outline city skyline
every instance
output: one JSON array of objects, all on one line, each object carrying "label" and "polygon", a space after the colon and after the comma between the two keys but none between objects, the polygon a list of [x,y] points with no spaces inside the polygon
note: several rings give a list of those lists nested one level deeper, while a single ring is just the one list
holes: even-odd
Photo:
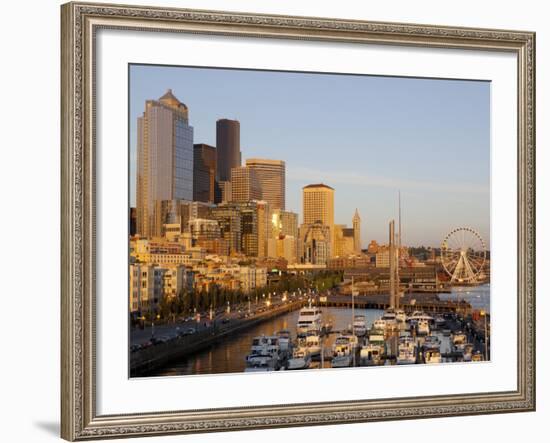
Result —
[{"label": "city skyline", "polygon": [[[486,82],[458,81],[257,71],[145,66],[132,65],[130,72],[130,187],[131,206],[135,205],[136,121],[146,100],[156,99],[169,89],[189,108],[189,123],[194,129],[194,143],[216,145],[216,122],[220,119],[234,119],[240,122],[242,165],[250,158],[281,160],[286,163],[286,209],[298,213],[302,223],[302,187],[312,183],[324,183],[335,189],[335,223],[350,225],[356,208],[361,215],[363,248],[372,239],[387,243],[387,221],[397,217],[397,192],[401,189],[403,214],[403,244],[438,246],[446,233],[456,226],[465,225],[478,229],[489,245],[489,101],[490,85]],[[232,87],[223,87],[220,77]],[[323,92],[323,100],[319,102],[319,91]],[[363,100],[366,93],[371,100]]]}]

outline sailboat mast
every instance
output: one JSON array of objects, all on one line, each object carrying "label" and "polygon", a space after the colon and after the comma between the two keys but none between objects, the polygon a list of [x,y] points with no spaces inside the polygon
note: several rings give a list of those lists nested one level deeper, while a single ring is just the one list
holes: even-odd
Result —
[{"label": "sailboat mast", "polygon": [[397,260],[396,267],[396,290],[395,309],[399,308],[400,296],[400,284],[399,267],[400,263],[401,241],[401,203],[400,190],[398,193],[398,240],[397,251],[396,262]]}]

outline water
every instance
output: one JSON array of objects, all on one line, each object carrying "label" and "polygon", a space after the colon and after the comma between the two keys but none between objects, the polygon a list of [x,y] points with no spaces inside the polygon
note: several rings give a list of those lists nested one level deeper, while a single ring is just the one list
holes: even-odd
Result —
[{"label": "water", "polygon": [[[269,335],[284,329],[290,330],[293,338],[296,338],[296,324],[298,319],[299,311],[294,311],[269,320],[244,331],[239,332],[232,336],[223,339],[209,348],[160,369],[148,375],[157,376],[203,374],[243,372],[245,368],[245,358],[250,352],[251,343],[253,338],[262,334]],[[352,308],[344,308],[322,307],[322,323],[332,322],[333,330],[342,330],[348,328],[352,321]],[[384,313],[378,310],[355,309],[355,315],[365,315],[368,327]],[[331,334],[325,342],[325,346],[331,346],[337,334]]]},{"label": "water", "polygon": [[455,301],[460,300],[464,300],[470,303],[474,309],[483,309],[490,312],[490,284],[483,284],[485,285],[475,286],[453,287],[451,293],[439,294],[440,299],[445,300],[451,300]]}]

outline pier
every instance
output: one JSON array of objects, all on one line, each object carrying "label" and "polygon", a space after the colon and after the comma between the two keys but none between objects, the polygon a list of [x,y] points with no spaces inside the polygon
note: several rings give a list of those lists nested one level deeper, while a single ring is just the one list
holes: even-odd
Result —
[{"label": "pier", "polygon": [[[472,311],[472,306],[464,300],[460,301],[440,300],[437,294],[418,294],[412,295],[406,294],[400,298],[400,308],[408,312],[418,310],[433,313],[457,312],[468,313]],[[376,294],[378,295],[356,296],[354,298],[355,307],[369,309],[379,309],[384,310],[390,307],[390,296],[387,294]],[[343,307],[351,307],[352,303],[351,295],[328,295],[321,298],[320,306]]]}]

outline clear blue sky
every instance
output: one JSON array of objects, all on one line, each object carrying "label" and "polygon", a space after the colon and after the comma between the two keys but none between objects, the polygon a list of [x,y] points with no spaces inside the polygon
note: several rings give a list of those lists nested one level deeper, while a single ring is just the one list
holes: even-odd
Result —
[{"label": "clear blue sky", "polygon": [[403,244],[439,246],[446,233],[456,226],[469,226],[479,231],[489,245],[490,205],[490,82],[347,75],[296,73],[131,65],[130,70],[130,204],[135,205],[136,118],[143,113],[145,100],[159,98],[170,87],[176,96],[189,107],[190,124],[194,127],[194,142],[215,145],[216,119],[224,118],[240,120],[242,159],[256,157],[286,160],[287,169],[287,209],[301,214],[302,186],[322,181],[335,189],[335,222],[350,225],[356,207],[362,219],[362,239],[364,247],[371,239],[387,243],[388,221],[397,217],[397,194],[401,189]]}]

